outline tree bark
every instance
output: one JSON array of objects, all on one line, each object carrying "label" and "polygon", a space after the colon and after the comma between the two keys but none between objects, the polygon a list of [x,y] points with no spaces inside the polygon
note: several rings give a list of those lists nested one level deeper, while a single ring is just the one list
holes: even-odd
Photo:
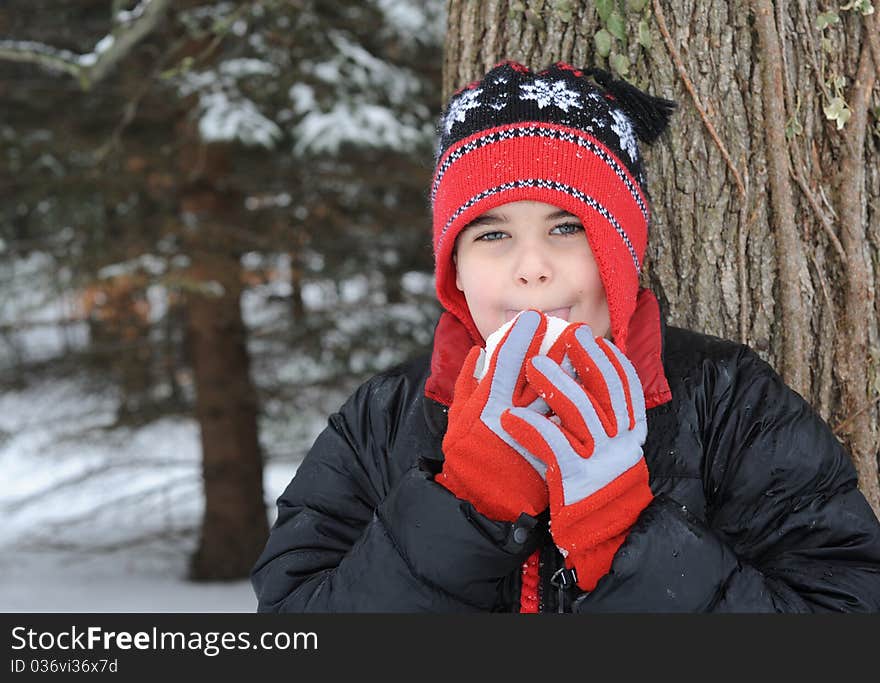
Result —
[{"label": "tree bark", "polygon": [[[874,17],[839,10],[839,21],[820,29],[815,3],[760,0],[660,0],[612,3],[624,21],[626,40],[615,38],[608,58],[596,54],[595,34],[606,26],[594,2],[448,0],[443,82],[444,99],[498,62],[510,58],[536,68],[563,60],[578,66],[596,65],[616,72],[612,59],[627,58],[626,78],[646,91],[680,102],[669,130],[653,145],[643,147],[653,208],[650,236],[642,278],[669,310],[669,323],[740,341],[751,346],[815,407],[851,452],[862,490],[880,515],[880,483],[877,460],[880,447],[880,305],[876,292],[880,268],[880,131],[877,120],[879,70],[871,51]],[[852,113],[841,129],[824,111],[838,94]]]},{"label": "tree bark", "polygon": [[196,416],[200,427],[205,508],[198,549],[191,560],[190,577],[196,581],[247,578],[269,535],[263,487],[263,456],[258,434],[259,407],[256,389],[251,379],[246,330],[240,306],[242,289],[240,254],[224,225],[240,212],[241,196],[215,183],[226,167],[224,150],[217,145],[196,152],[202,165],[218,175],[213,178],[202,176],[183,191],[181,201],[182,220],[189,226],[191,265],[187,280],[188,334],[196,395]]},{"label": "tree bark", "polygon": [[221,283],[216,293],[194,294],[189,295],[189,334],[192,351],[196,392],[196,414],[200,427],[205,506],[199,545],[191,564],[191,578],[200,580],[245,578],[262,550],[268,534],[266,511],[263,501],[263,461],[257,431],[257,399],[250,378],[245,329],[241,319],[239,302],[240,290],[232,284],[238,276],[237,263],[230,259],[204,257],[198,269],[203,283]]}]

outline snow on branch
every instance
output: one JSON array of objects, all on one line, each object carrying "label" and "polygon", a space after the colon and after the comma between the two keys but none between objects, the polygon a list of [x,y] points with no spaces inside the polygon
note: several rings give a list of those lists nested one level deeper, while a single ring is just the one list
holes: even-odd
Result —
[{"label": "snow on branch", "polygon": [[81,55],[41,43],[21,40],[0,40],[0,59],[36,64],[50,70],[64,72],[78,79],[83,89],[87,90],[106,76],[118,62],[125,58],[135,45],[157,27],[171,0],[143,0],[133,10],[119,13],[112,31],[96,43],[92,52]]}]

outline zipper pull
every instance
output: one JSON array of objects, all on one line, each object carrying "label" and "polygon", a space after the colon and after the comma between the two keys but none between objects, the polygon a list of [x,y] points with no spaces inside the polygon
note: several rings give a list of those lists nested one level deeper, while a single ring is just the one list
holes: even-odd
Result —
[{"label": "zipper pull", "polygon": [[563,566],[554,573],[550,580],[551,585],[557,587],[558,595],[558,613],[565,613],[565,594],[576,584],[577,578],[574,568],[570,569]]}]

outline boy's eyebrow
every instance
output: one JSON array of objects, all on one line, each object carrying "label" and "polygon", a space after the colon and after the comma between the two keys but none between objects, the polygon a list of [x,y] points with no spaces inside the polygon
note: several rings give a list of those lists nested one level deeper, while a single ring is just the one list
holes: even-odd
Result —
[{"label": "boy's eyebrow", "polygon": [[[499,216],[497,215],[485,214],[476,218],[463,227],[462,230],[483,225],[492,225],[506,222],[508,219],[503,214]],[[548,221],[563,218],[578,218],[574,215],[564,210],[557,210],[545,216],[544,220]]]},{"label": "boy's eyebrow", "polygon": [[466,230],[477,226],[494,224],[506,222],[504,217],[492,215],[481,215],[470,222],[461,229]]},{"label": "boy's eyebrow", "polygon": [[545,218],[545,220],[551,220],[559,218],[578,218],[574,215],[564,210],[560,210],[549,214]]}]

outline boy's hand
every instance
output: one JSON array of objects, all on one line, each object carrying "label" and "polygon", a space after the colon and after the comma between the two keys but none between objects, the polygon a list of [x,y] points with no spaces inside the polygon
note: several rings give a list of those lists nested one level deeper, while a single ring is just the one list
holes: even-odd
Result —
[{"label": "boy's hand", "polygon": [[635,520],[652,499],[642,447],[647,434],[644,396],[641,383],[630,361],[609,341],[595,337],[587,324],[569,327],[563,334],[568,356],[577,374],[577,382],[568,376],[556,361],[540,356],[531,359],[527,369],[527,380],[546,401],[559,420],[559,425],[534,409],[515,407],[501,418],[503,428],[524,444],[545,463],[551,515],[551,534],[566,559],[567,566],[576,568],[578,586],[590,591],[610,567],[612,559]]},{"label": "boy's hand", "polygon": [[[443,471],[434,479],[460,498],[470,501],[479,512],[495,520],[514,521],[524,512],[535,517],[548,506],[548,493],[544,478],[545,464],[510,435],[502,425],[502,415],[515,406],[533,405],[533,409],[547,406],[541,401],[535,401],[536,394],[526,381],[527,361],[539,352],[549,323],[545,315],[534,309],[519,314],[502,338],[491,357],[487,359],[485,351],[476,345],[468,355],[457,379],[446,432],[442,446],[445,457]],[[488,361],[488,368],[484,373],[484,365]]]}]

